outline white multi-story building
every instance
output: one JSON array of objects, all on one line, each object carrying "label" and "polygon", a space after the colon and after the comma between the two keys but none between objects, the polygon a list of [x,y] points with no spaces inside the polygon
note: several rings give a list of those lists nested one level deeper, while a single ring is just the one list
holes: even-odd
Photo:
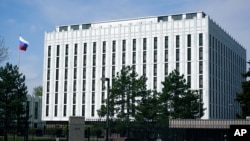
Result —
[{"label": "white multi-story building", "polygon": [[100,80],[103,76],[112,79],[121,69],[123,65],[129,65],[134,66],[139,75],[144,75],[148,78],[147,85],[149,89],[154,89],[161,91],[162,87],[161,83],[164,79],[172,70],[177,69],[180,73],[185,75],[186,80],[191,84],[190,89],[195,90],[199,90],[200,95],[206,109],[205,114],[202,118],[209,119],[234,118],[236,113],[240,111],[239,105],[234,101],[236,93],[241,91],[241,82],[245,80],[240,76],[246,69],[246,50],[208,16],[202,12],[191,13],[130,19],[91,23],[61,26],[56,27],[55,31],[45,33],[44,58],[43,102],[42,119],[48,121],[67,121],[70,116],[83,116],[87,119],[99,119],[97,111],[104,102],[107,94],[104,88],[105,83]]}]

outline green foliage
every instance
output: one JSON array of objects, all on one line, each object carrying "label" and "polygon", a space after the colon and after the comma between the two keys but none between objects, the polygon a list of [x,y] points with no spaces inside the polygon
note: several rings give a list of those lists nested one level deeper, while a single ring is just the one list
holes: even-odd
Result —
[{"label": "green foliage", "polygon": [[25,84],[25,76],[19,73],[18,67],[7,63],[5,67],[0,67],[0,113],[1,117],[0,119],[3,124],[4,125],[2,125],[5,131],[5,136],[6,134],[5,140],[7,139],[7,135],[8,131],[15,122],[14,126],[15,125],[17,126],[18,130],[22,130],[26,127],[24,127],[28,120],[28,116],[26,116],[26,106],[23,104],[26,103],[27,88]]},{"label": "green foliage", "polygon": [[38,86],[33,89],[33,94],[36,96],[42,96],[42,88],[43,90],[42,86]]},{"label": "green foliage", "polygon": [[143,96],[146,92],[147,94],[146,83],[147,78],[143,76],[139,77],[138,75],[132,67],[127,66],[122,69],[120,73],[117,73],[117,75],[112,81],[112,87],[110,91],[111,92],[110,97],[110,102],[111,108],[110,108],[112,112],[111,115],[116,115],[119,120],[123,121],[124,122],[120,122],[126,126],[127,126],[129,121],[135,117],[135,113],[137,105],[142,95]]},{"label": "green foliage", "polygon": [[[246,119],[245,118],[247,117],[245,116],[250,116],[250,80],[245,80],[247,81],[242,82],[242,91],[241,93],[237,93],[236,98],[236,100],[240,103],[241,109],[241,115],[237,115],[239,119],[240,118]],[[249,71],[248,71],[242,75],[243,77],[247,79],[249,76],[250,78],[250,68]]]},{"label": "green foliage", "polygon": [[[155,133],[159,130],[157,129],[164,128],[168,125],[169,118],[184,118],[193,119],[199,117],[199,113],[203,114],[203,104],[200,100],[199,94],[195,92],[189,90],[189,86],[186,82],[183,75],[180,75],[178,71],[174,71],[168,75],[163,83],[162,81],[163,87],[162,92],[159,92],[151,90],[147,90],[146,84],[147,78],[144,76],[140,76],[136,73],[132,67],[127,66],[122,69],[112,81],[112,88],[110,89],[109,106],[109,115],[113,115],[115,120],[111,120],[110,123],[114,130],[115,130],[128,135],[131,130],[139,130],[144,132],[146,137]],[[98,115],[103,118],[107,113],[106,106],[103,105],[98,111]]]},{"label": "green foliage", "polygon": [[8,49],[5,45],[5,43],[4,38],[0,36],[0,63],[4,61],[6,58],[7,60],[8,54]]},{"label": "green foliage", "polygon": [[184,78],[184,75],[180,75],[178,71],[177,72],[176,70],[172,72],[166,77],[164,82],[162,82],[163,86],[162,93],[160,97],[160,99],[164,109],[168,109],[162,112],[162,114],[169,116],[171,117],[169,118],[175,118],[192,119],[203,116],[203,104],[200,100],[199,94],[196,93],[190,90],[189,87]]}]

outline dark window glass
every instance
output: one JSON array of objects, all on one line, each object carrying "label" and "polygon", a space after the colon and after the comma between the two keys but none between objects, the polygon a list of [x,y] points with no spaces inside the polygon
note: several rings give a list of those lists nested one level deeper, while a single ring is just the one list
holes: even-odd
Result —
[{"label": "dark window glass", "polygon": [[191,47],[191,35],[189,35],[191,34],[187,35],[187,47]]}]

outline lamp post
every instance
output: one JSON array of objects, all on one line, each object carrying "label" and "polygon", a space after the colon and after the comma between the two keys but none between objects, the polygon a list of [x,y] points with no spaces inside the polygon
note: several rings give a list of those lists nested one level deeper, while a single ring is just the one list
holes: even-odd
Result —
[{"label": "lamp post", "polygon": [[107,109],[106,124],[106,141],[109,141],[109,98],[110,84],[110,79],[105,77],[103,77],[102,76],[101,81],[107,81],[107,101],[106,105]]}]

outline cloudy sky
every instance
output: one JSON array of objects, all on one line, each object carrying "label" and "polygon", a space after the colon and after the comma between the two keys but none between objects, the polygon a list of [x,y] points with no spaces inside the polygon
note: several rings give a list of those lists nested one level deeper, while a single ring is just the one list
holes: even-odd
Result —
[{"label": "cloudy sky", "polygon": [[[42,84],[43,66],[44,33],[47,31],[53,31],[57,25],[77,24],[110,20],[162,15],[175,14],[190,12],[204,11],[207,14],[223,28],[241,44],[247,49],[247,58],[249,61],[250,51],[250,0],[0,0],[0,36],[4,37],[5,41],[5,45],[9,48],[9,56],[8,60],[0,65],[4,65],[7,61],[15,65],[19,65],[19,57],[20,59],[20,70],[26,77],[26,83],[28,87],[29,93],[33,93],[33,88]],[[18,41],[19,35],[30,42],[30,45],[26,51],[19,52],[18,47]]]}]

